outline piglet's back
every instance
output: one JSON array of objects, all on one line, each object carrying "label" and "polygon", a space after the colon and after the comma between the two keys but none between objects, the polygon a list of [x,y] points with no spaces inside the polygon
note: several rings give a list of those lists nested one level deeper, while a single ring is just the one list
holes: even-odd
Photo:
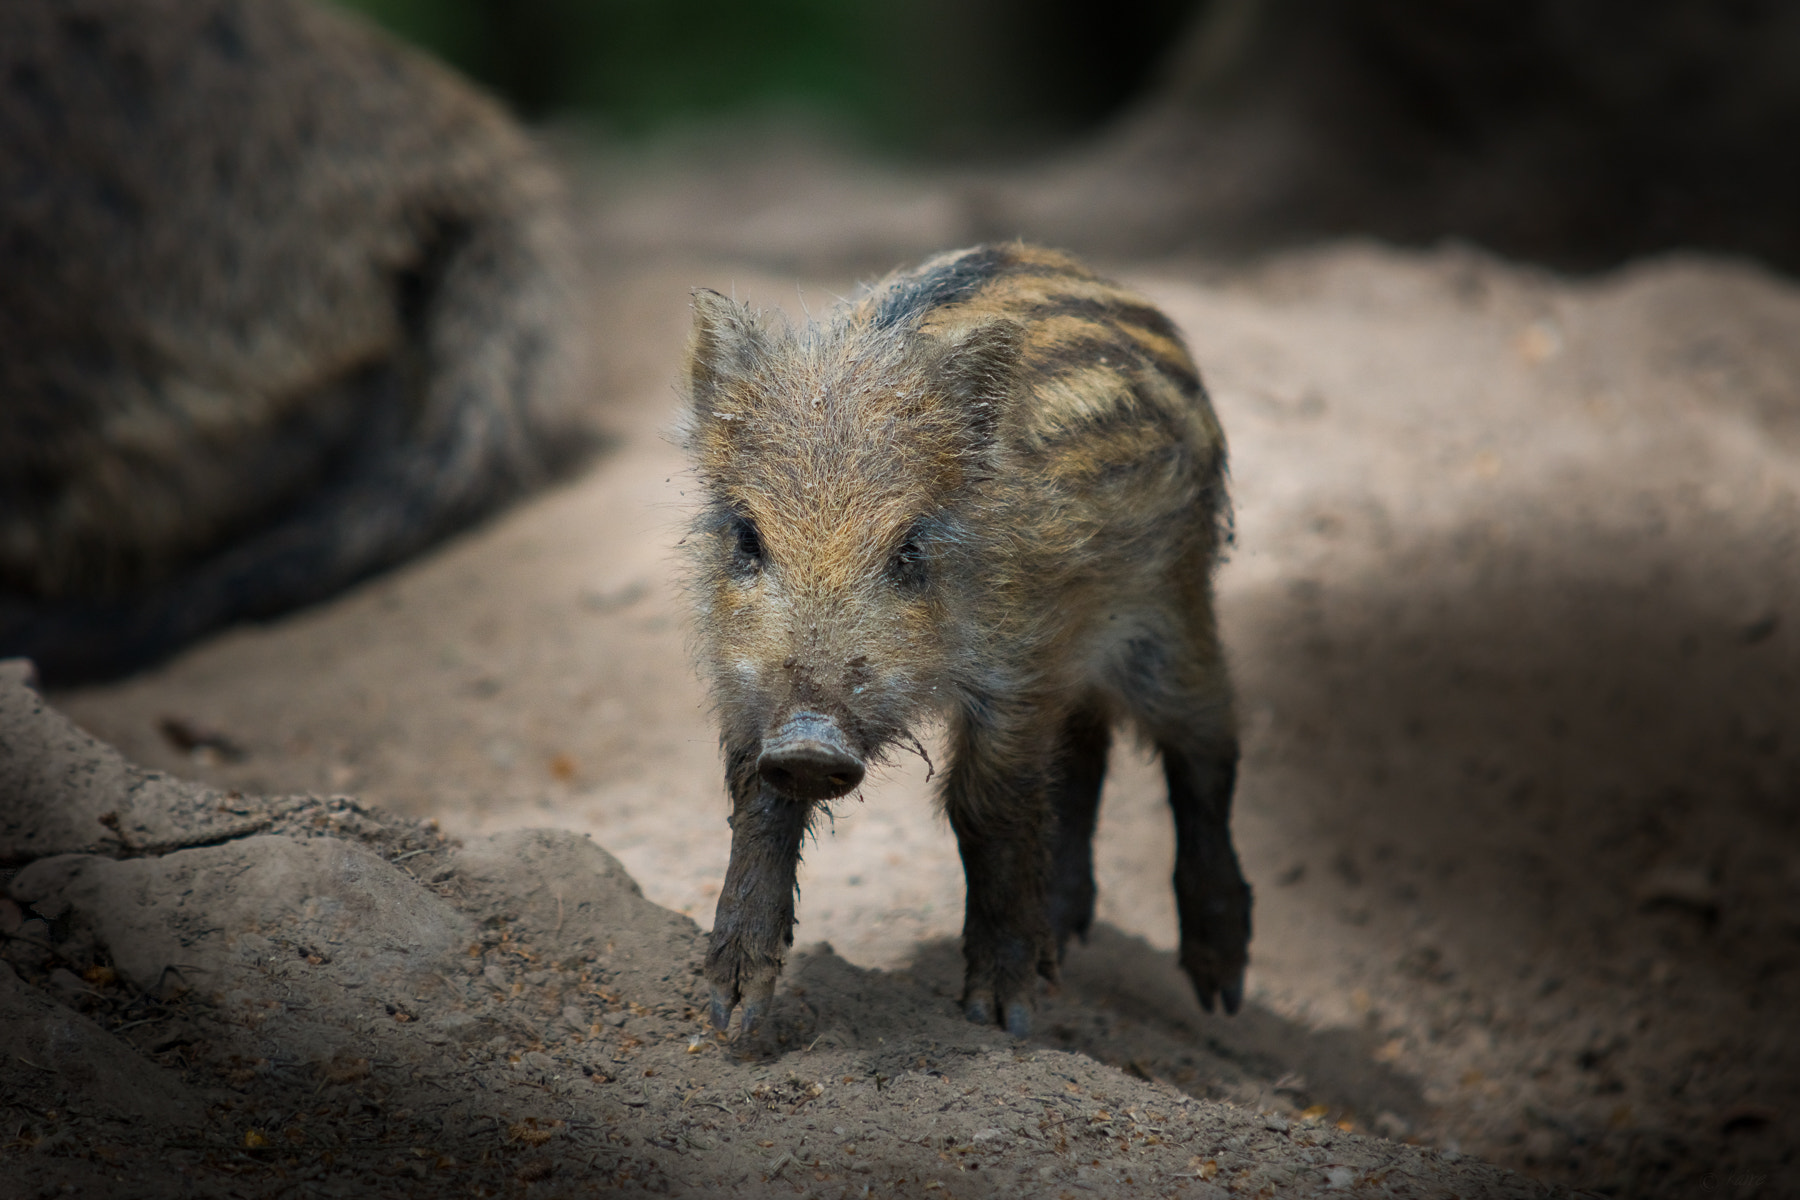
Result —
[{"label": "piglet's back", "polygon": [[870,333],[957,340],[984,324],[1007,323],[1019,329],[1020,342],[1009,406],[997,428],[1012,461],[1008,473],[1027,506],[1052,505],[1077,527],[1069,536],[1135,542],[1147,537],[1168,540],[1171,520],[1182,525],[1177,541],[1199,540],[1203,559],[1211,560],[1229,520],[1225,487],[1226,443],[1195,365],[1174,322],[1146,299],[1099,276],[1064,252],[1011,242],[949,252],[880,282],[858,304],[850,320]]}]

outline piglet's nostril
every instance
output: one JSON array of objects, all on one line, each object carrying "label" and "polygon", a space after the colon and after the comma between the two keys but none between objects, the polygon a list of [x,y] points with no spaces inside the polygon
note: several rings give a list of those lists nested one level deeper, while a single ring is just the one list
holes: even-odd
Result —
[{"label": "piglet's nostril", "polygon": [[803,712],[790,719],[777,734],[765,741],[757,766],[759,775],[771,788],[795,799],[810,801],[827,800],[846,794],[859,785],[866,771],[862,760],[849,749],[836,722],[818,713]]}]

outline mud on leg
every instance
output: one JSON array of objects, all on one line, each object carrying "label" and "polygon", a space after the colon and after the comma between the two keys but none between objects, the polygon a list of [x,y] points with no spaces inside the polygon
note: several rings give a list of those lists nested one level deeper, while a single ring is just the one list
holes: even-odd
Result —
[{"label": "mud on leg", "polygon": [[780,795],[761,780],[755,770],[756,750],[729,753],[728,781],[734,798],[732,847],[718,906],[704,973],[711,987],[710,1019],[717,1029],[726,1029],[733,1009],[742,1001],[741,1035],[750,1035],[769,1004],[787,949],[792,946],[797,872],[802,838],[810,822],[812,805]]}]

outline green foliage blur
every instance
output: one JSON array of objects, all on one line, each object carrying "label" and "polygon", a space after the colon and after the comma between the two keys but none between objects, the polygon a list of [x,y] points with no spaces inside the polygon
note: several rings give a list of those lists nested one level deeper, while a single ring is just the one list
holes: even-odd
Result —
[{"label": "green foliage blur", "polygon": [[1198,6],[1198,0],[1118,0],[1103,11],[1082,0],[658,0],[336,0],[433,53],[495,90],[528,119],[575,112],[627,137],[649,137],[683,123],[766,109],[809,110],[862,140],[892,149],[931,152],[985,149],[998,142],[1054,141],[1099,123],[1142,91]]}]

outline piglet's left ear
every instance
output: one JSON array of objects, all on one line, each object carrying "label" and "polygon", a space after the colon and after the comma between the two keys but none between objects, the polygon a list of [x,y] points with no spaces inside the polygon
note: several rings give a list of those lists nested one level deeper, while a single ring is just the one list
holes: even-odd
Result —
[{"label": "piglet's left ear", "polygon": [[1024,336],[1021,327],[1011,321],[995,321],[977,326],[949,343],[935,369],[940,386],[969,422],[971,435],[978,445],[989,442],[1017,382],[1019,360]]},{"label": "piglet's left ear", "polygon": [[686,372],[687,394],[694,416],[703,420],[711,416],[716,398],[732,379],[751,376],[767,350],[767,332],[755,314],[745,306],[709,289],[695,289],[692,294],[694,321],[688,345]]}]

